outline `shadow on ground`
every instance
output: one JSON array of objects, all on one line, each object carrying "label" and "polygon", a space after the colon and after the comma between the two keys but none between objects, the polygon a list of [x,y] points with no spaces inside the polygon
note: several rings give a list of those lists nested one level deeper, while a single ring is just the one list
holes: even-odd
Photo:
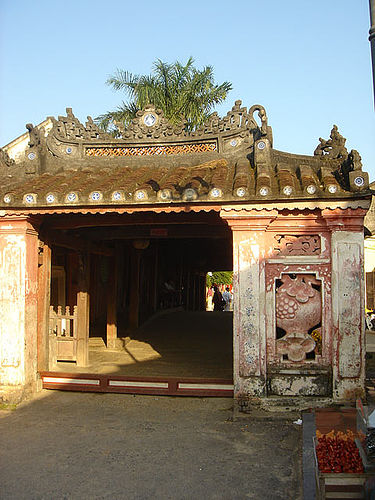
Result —
[{"label": "shadow on ground", "polygon": [[218,378],[231,380],[233,375],[233,314],[229,312],[208,312],[204,311],[194,312],[183,310],[163,313],[149,320],[146,324],[134,331],[123,333],[121,350],[107,350],[101,337],[90,338],[89,360],[90,366],[83,368],[78,367],[73,363],[58,363],[57,371],[73,373],[95,373],[130,376],[162,376],[175,377]]},{"label": "shadow on ground", "polygon": [[264,499],[302,499],[301,456],[301,427],[292,423],[291,414],[259,416],[232,421],[231,400],[212,398],[179,398],[109,394],[86,394],[52,391],[43,391],[37,398],[11,412],[0,411],[0,479],[2,499],[164,499]]}]

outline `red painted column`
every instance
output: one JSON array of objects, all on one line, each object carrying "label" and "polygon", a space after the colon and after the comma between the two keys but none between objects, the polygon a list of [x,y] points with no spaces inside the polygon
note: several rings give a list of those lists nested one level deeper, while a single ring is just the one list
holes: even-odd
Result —
[{"label": "red painted column", "polygon": [[0,293],[0,396],[6,401],[16,402],[22,399],[25,394],[36,390],[37,374],[37,363],[38,273],[38,228],[41,220],[32,217],[20,216],[5,216],[0,218],[0,280],[1,284]]},{"label": "red painted column", "polygon": [[244,402],[253,397],[260,397],[266,394],[266,333],[265,300],[266,296],[265,279],[266,228],[277,216],[277,211],[255,210],[222,210],[221,217],[229,223],[233,233],[233,296],[234,312],[233,325],[234,347],[234,394],[235,398]]},{"label": "red painted column", "polygon": [[339,208],[322,210],[322,214],[331,230],[332,266],[332,293],[333,305],[332,309],[333,355],[333,398],[338,401],[353,402],[358,398],[365,395],[364,387],[365,383],[365,309],[364,263],[363,265],[364,244],[363,223],[366,210],[360,208],[354,209],[344,209]]}]

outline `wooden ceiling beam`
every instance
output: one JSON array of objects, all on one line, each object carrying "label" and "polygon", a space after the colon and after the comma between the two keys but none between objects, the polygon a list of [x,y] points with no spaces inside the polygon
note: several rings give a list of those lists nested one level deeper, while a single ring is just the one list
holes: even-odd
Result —
[{"label": "wooden ceiling beam", "polygon": [[74,229],[88,227],[112,226],[153,225],[188,224],[199,225],[206,224],[222,226],[226,226],[228,224],[221,219],[217,212],[190,213],[178,213],[158,214],[154,213],[120,214],[87,215],[55,216],[45,217],[44,224],[45,228],[58,229]]},{"label": "wooden ceiling beam", "polygon": [[195,226],[188,224],[182,224],[178,225],[159,226],[141,226],[137,225],[122,227],[112,227],[84,228],[77,230],[81,236],[92,241],[131,239],[143,238],[152,239],[174,239],[203,238],[208,239],[227,238],[231,238],[231,233],[229,228],[224,226],[211,226],[207,225]]},{"label": "wooden ceiling beam", "polygon": [[79,252],[87,252],[89,253],[107,256],[111,256],[114,254],[114,250],[107,246],[100,243],[94,243],[81,237],[72,236],[54,231],[50,230],[45,230],[40,233],[40,239],[43,241],[48,241],[48,244],[52,246],[56,246],[65,248]]}]

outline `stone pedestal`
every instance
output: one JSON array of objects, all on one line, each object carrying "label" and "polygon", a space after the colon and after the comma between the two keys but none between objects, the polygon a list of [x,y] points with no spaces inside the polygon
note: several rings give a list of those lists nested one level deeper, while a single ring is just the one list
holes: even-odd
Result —
[{"label": "stone pedestal", "polygon": [[8,217],[0,218],[0,374],[0,395],[4,401],[15,402],[19,401],[27,391],[35,391],[37,376],[37,322],[38,312],[37,303],[38,281],[38,220],[28,217]]}]

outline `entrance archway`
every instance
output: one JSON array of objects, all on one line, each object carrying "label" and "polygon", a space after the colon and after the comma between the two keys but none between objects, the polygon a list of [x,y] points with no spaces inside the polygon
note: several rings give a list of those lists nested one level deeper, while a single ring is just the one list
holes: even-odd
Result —
[{"label": "entrance archway", "polygon": [[[57,299],[56,290],[61,290],[55,278],[52,283],[51,304],[55,311],[62,310],[61,300],[70,307],[70,314],[78,303],[80,267],[86,265],[88,302],[87,306],[87,365],[82,367],[78,360],[63,354],[50,361],[49,373],[42,373],[45,387],[70,385],[80,389],[82,384],[77,383],[77,374],[84,380],[100,380],[95,386],[89,381],[90,389],[104,390],[103,385],[109,385],[115,376],[115,388],[121,388],[121,392],[132,392],[128,387],[120,386],[121,380],[130,377],[131,387],[141,390],[138,383],[160,384],[151,391],[165,393],[167,383],[169,392],[178,392],[179,384],[184,384],[186,394],[193,394],[192,384],[196,384],[199,395],[231,395],[233,369],[232,312],[206,312],[205,279],[208,269],[232,269],[232,232],[216,212],[202,213],[165,214],[143,213],[141,218],[135,214],[118,217],[55,217],[45,222],[45,228],[52,245],[52,276],[64,276],[66,283],[66,297]],[[90,260],[83,264],[79,249],[73,249],[74,242],[83,242],[90,251]],[[63,231],[66,243],[53,240],[57,231]],[[91,379],[97,374],[106,379]],[[66,339],[60,338],[65,348]],[[160,382],[160,376],[167,382]],[[70,384],[68,379],[76,380]]]}]

